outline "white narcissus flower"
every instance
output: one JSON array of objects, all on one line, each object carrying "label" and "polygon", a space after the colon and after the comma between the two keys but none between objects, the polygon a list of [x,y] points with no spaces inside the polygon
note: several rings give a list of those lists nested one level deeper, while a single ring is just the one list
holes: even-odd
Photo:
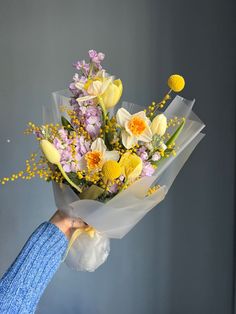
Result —
[{"label": "white narcissus flower", "polygon": [[80,170],[86,170],[90,172],[92,171],[96,171],[101,170],[104,163],[108,160],[113,160],[118,161],[120,156],[118,151],[108,151],[103,139],[99,138],[98,138],[92,143],[91,147],[91,151],[87,152],[79,161],[78,166]]},{"label": "white narcissus flower", "polygon": [[145,111],[141,111],[132,115],[126,110],[126,109],[123,108],[119,109],[116,115],[117,123],[124,129],[121,131],[122,141],[123,145],[128,149],[137,144],[139,140],[146,143],[151,142],[152,138],[152,132],[150,128],[150,124],[151,124],[150,120],[146,117]]},{"label": "white narcissus flower", "polygon": [[163,114],[158,114],[153,120],[150,127],[153,134],[153,135],[156,134],[160,136],[163,136],[165,134],[167,126],[167,119],[165,115]]}]

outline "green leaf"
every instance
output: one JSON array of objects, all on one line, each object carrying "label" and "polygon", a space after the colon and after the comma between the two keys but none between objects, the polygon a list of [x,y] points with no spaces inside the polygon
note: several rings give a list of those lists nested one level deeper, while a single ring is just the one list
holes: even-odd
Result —
[{"label": "green leaf", "polygon": [[173,144],[173,142],[177,139],[184,127],[186,120],[184,119],[180,125],[175,132],[174,132],[170,138],[165,144],[167,147]]},{"label": "green leaf", "polygon": [[84,179],[79,179],[76,173],[72,172],[66,174],[68,175],[68,176],[71,181],[77,185],[81,185],[79,184],[84,183]]},{"label": "green leaf", "polygon": [[104,193],[104,189],[102,189],[102,188],[95,185],[90,186],[87,190],[86,190],[79,195],[80,197],[80,199],[86,199],[95,200]]},{"label": "green leaf", "polygon": [[66,130],[67,129],[69,131],[74,131],[74,129],[70,122],[63,116],[61,116],[61,120],[62,124]]}]

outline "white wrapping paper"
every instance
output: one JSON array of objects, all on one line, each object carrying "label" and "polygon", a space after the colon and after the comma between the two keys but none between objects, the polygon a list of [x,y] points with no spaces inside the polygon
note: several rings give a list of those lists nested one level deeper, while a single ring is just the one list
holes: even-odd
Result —
[{"label": "white wrapping paper", "polygon": [[[70,216],[83,219],[86,223],[94,227],[98,231],[93,240],[86,235],[79,236],[72,246],[66,259],[66,263],[71,267],[78,270],[82,270],[93,271],[105,261],[109,253],[109,238],[115,238],[120,239],[124,236],[152,209],[162,201],[167,193],[178,173],[204,135],[200,131],[205,127],[201,120],[193,113],[192,108],[195,101],[189,101],[177,95],[164,112],[167,118],[178,117],[186,117],[186,124],[176,142],[178,148],[176,156],[172,156],[162,161],[159,165],[155,173],[152,177],[144,177],[118,194],[112,199],[106,203],[102,203],[94,200],[81,200],[68,185],[53,183],[53,188],[56,206]],[[69,106],[69,96],[67,91],[53,93],[54,103],[50,110],[44,108],[44,122],[59,122],[61,114],[59,109],[60,105]],[[125,102],[121,105],[128,110],[131,114],[145,108],[129,103]],[[160,184],[160,188],[150,196],[146,196],[148,190],[151,186],[156,184]]]}]

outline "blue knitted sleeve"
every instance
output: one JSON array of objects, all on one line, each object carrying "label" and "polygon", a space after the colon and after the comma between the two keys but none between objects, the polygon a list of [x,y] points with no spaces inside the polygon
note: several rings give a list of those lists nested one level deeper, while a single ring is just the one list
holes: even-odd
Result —
[{"label": "blue knitted sleeve", "polygon": [[58,268],[67,247],[68,241],[65,235],[53,224],[49,222],[43,222],[34,232],[28,240],[16,259],[4,275],[0,281],[0,314],[30,313],[31,314],[35,312],[37,304],[44,290]]}]

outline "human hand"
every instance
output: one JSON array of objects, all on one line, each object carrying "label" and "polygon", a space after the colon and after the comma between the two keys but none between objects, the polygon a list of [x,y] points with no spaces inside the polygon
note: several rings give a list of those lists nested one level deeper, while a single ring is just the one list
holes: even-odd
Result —
[{"label": "human hand", "polygon": [[66,215],[63,211],[59,210],[58,209],[52,217],[51,217],[49,221],[58,227],[67,237],[69,240],[75,229],[80,228],[86,227],[88,225],[79,218],[72,218]]}]

